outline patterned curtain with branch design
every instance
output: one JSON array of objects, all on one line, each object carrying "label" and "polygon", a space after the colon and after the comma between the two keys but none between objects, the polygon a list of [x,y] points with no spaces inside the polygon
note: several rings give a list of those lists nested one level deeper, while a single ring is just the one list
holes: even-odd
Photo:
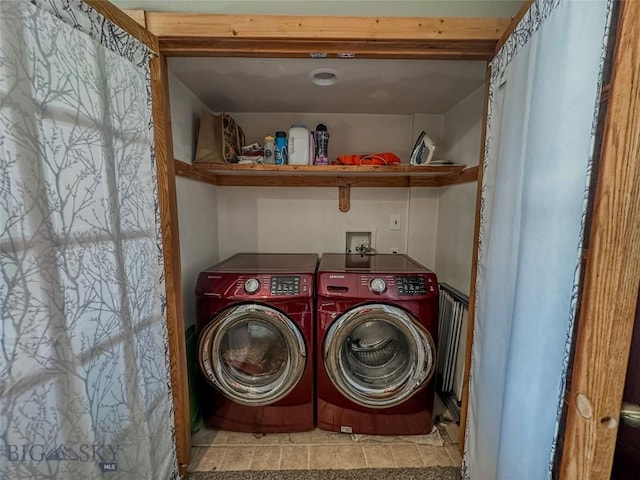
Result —
[{"label": "patterned curtain with branch design", "polygon": [[599,105],[599,95],[609,34],[612,0],[535,0],[492,62],[481,197],[475,318],[463,474],[464,480],[540,480],[553,478],[553,462],[565,393],[570,348],[580,285],[580,271]]},{"label": "patterned curtain with branch design", "polygon": [[0,1],[0,479],[177,479],[168,362],[162,251],[159,224],[150,94],[149,53],[143,45],[78,0],[14,1]]}]

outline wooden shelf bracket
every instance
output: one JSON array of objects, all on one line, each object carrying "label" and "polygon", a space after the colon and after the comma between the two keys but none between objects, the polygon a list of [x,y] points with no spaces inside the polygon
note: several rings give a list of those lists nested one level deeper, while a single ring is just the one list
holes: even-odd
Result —
[{"label": "wooden shelf bracket", "polygon": [[344,213],[348,212],[350,209],[350,185],[345,185],[339,186],[339,210]]}]

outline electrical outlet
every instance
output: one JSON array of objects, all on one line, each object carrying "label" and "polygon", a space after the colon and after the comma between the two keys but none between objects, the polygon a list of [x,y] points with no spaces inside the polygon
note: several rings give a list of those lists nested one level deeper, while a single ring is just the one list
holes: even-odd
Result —
[{"label": "electrical outlet", "polygon": [[399,252],[399,248],[397,247],[391,247],[390,251],[391,251],[392,254],[398,254]]},{"label": "electrical outlet", "polygon": [[401,215],[399,214],[392,214],[390,217],[390,222],[389,229],[392,230],[400,230],[401,228]]}]

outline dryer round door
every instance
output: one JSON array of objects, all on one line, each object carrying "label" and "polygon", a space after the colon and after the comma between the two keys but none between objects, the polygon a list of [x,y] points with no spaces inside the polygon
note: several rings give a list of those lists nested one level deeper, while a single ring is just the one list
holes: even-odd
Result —
[{"label": "dryer round door", "polygon": [[435,346],[431,336],[415,317],[399,308],[383,304],[369,304],[349,310],[335,320],[327,332],[324,342],[324,365],[329,377],[334,385],[346,398],[360,405],[371,408],[387,408],[400,404],[426,385],[433,374],[435,365]]},{"label": "dryer round door", "polygon": [[227,309],[214,318],[201,334],[199,345],[199,360],[202,371],[207,379],[227,398],[239,404],[251,406],[262,406],[274,403],[286,396],[298,383],[303,375],[306,363],[307,351],[303,337],[296,325],[285,315],[277,310],[260,304],[244,304]]}]

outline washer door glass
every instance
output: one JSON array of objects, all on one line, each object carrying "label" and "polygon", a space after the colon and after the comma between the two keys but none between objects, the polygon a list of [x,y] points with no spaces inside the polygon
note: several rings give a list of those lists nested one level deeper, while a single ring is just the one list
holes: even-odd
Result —
[{"label": "washer door glass", "polygon": [[324,340],[324,362],[326,370],[332,382],[345,397],[360,405],[371,408],[386,408],[400,404],[425,385],[431,377],[434,370],[435,346],[432,337],[416,318],[399,308],[382,304],[371,304],[358,307],[347,312],[341,316],[332,324]]},{"label": "washer door glass", "polygon": [[227,309],[214,318],[201,334],[199,346],[199,354],[200,366],[206,377],[225,396],[236,403],[253,406],[267,405],[276,402],[288,394],[298,383],[304,372],[307,354],[304,340],[299,330],[291,320],[279,311],[263,305],[246,304]]}]

